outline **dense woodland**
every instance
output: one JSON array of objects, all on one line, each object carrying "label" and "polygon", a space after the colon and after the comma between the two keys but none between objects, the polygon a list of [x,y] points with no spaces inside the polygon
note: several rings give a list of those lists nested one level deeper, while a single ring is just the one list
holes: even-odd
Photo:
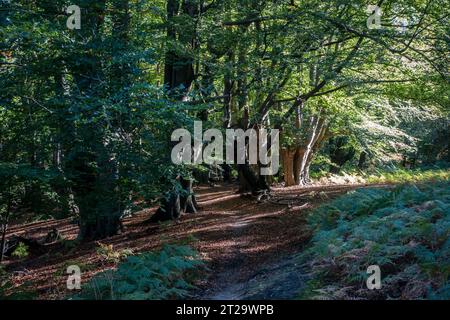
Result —
[{"label": "dense woodland", "polygon": [[[227,184],[261,205],[278,199],[272,188],[301,191],[311,185],[356,182],[394,185],[413,182],[418,184],[398,191],[365,191],[318,209],[309,222],[313,230],[319,230],[305,254],[326,253],[328,243],[366,234],[369,241],[370,231],[360,231],[366,223],[352,220],[331,232],[339,211],[365,219],[384,206],[408,208],[411,201],[424,210],[438,210],[428,218],[439,231],[410,229],[405,237],[424,232],[424,237],[438,234],[439,241],[427,247],[436,257],[428,262],[426,274],[440,274],[432,280],[419,278],[424,287],[402,298],[449,297],[450,229],[448,170],[450,159],[449,136],[449,2],[444,0],[367,1],[363,0],[95,0],[0,0],[0,173],[1,261],[16,263],[12,252],[21,248],[19,239],[13,242],[11,228],[30,222],[67,219],[77,226],[78,234],[72,241],[73,248],[126,233],[127,227],[122,221],[147,208],[160,208],[144,223],[153,224],[203,213],[197,198],[197,186]],[[204,129],[280,129],[281,169],[275,176],[260,175],[261,164],[174,165],[171,160],[171,133],[180,127],[193,131],[194,121],[202,121]],[[339,268],[318,258],[302,258],[316,263],[317,269],[345,273],[351,283],[352,273],[364,270],[367,260],[347,261]],[[310,285],[302,297],[315,297],[317,288],[327,287],[320,293],[341,299],[359,295],[341,291],[337,296],[324,280]],[[125,293],[121,299],[149,299],[170,298],[186,292],[161,292],[156,287],[150,295]],[[65,10],[70,4],[81,7],[81,24],[79,29],[68,28],[69,13]],[[196,255],[189,247],[168,246],[162,249],[165,256],[183,257]],[[386,218],[386,210],[372,223],[396,236]],[[126,283],[127,272],[135,262],[127,260],[117,269],[122,281]],[[381,8],[381,23],[372,29],[374,11],[367,9],[370,4]],[[28,251],[43,244],[35,239],[21,237]],[[175,270],[183,275],[187,269],[199,269],[203,262],[198,261]],[[138,263],[157,260],[163,265],[166,260],[154,252]],[[59,230],[48,230],[49,243],[60,240]],[[391,252],[380,250],[377,257],[389,259]],[[434,297],[426,294],[425,283],[433,287]],[[371,240],[381,244],[387,238],[374,235]],[[426,201],[436,201],[435,207],[420,207]],[[401,223],[407,229],[414,220],[410,217]],[[401,280],[417,273],[408,270]],[[166,283],[175,290],[178,284]],[[397,294],[389,292],[382,299]],[[334,251],[331,256],[345,253]]]}]

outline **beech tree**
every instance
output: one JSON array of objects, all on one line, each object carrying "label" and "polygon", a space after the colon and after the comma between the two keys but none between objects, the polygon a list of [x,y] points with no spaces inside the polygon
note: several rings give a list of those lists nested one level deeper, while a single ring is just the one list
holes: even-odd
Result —
[{"label": "beech tree", "polygon": [[[282,130],[284,145],[282,152],[285,185],[307,185],[311,162],[324,141],[330,137],[329,122],[333,113],[340,112],[332,100],[335,93],[343,89],[349,94],[393,83],[405,83],[423,80],[429,72],[440,72],[427,53],[439,54],[428,43],[437,30],[430,27],[431,24],[440,29],[439,21],[446,15],[439,13],[439,1],[398,2],[380,1],[376,4],[383,10],[382,23],[377,30],[367,27],[371,13],[367,13],[368,2],[340,1],[323,3],[319,1],[254,1],[250,2],[228,1],[208,11],[203,18],[207,34],[198,37],[207,39],[204,50],[209,53],[207,63],[222,74],[224,107],[223,114],[225,125],[243,128],[274,126]],[[246,170],[240,181],[253,185],[253,191],[257,190],[258,179],[251,170]],[[421,73],[412,74],[413,66],[422,65]],[[442,46],[444,37],[432,38]],[[432,80],[428,79],[428,85],[432,86]]]},{"label": "beech tree", "polygon": [[[194,120],[203,120],[204,128],[239,129],[279,129],[281,133],[282,178],[286,186],[309,184],[311,164],[325,142],[332,138],[354,134],[357,130],[347,124],[369,105],[357,96],[394,98],[429,105],[445,111],[448,101],[442,98],[448,90],[448,30],[444,0],[363,1],[273,0],[175,0],[144,2],[122,0],[78,1],[81,12],[81,29],[67,29],[69,1],[1,1],[0,17],[0,164],[18,173],[16,165],[47,175],[49,179],[22,178],[23,192],[13,192],[16,212],[31,207],[33,211],[58,217],[77,216],[80,227],[79,239],[92,240],[111,236],[120,232],[122,216],[136,209],[137,199],[144,200],[146,206],[160,201],[162,212],[172,212],[171,218],[177,218],[182,211],[195,213],[198,209],[193,190],[192,167],[174,165],[171,161],[171,133],[178,128],[191,128]],[[241,191],[260,195],[269,193],[271,180],[259,174],[264,164],[252,165],[247,162],[233,167],[238,173]],[[376,5],[383,11],[377,28],[368,28],[368,21],[375,12],[367,12],[368,5]],[[9,197],[2,197],[2,207],[7,212]],[[445,146],[433,152],[442,155]]]}]

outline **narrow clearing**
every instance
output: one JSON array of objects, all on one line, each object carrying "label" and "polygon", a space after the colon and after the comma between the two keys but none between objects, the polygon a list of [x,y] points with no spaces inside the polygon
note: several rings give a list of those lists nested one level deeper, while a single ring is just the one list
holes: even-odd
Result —
[{"label": "narrow clearing", "polygon": [[[102,244],[113,245],[114,250],[131,249],[135,253],[157,249],[164,241],[179,241],[193,236],[196,240],[192,245],[199,251],[209,268],[203,279],[198,284],[199,289],[195,294],[195,298],[206,299],[288,299],[296,297],[304,282],[307,275],[296,262],[293,254],[299,252],[307,243],[311,236],[306,227],[307,214],[310,209],[343,193],[362,186],[323,186],[319,187],[274,189],[273,196],[269,202],[258,203],[255,198],[238,195],[235,186],[199,187],[197,190],[202,211],[195,215],[185,215],[180,221],[166,224],[149,224],[146,220],[154,213],[155,209],[148,209],[125,221],[126,230],[123,234],[101,241]],[[14,272],[14,280],[17,285],[28,283],[36,287],[39,298],[60,299],[70,293],[65,290],[66,276],[65,271],[68,265],[79,264],[82,270],[82,281],[86,281],[98,272],[114,266],[102,260],[96,252],[99,243],[87,243],[77,247],[72,247],[65,242],[47,245],[43,254],[20,261],[8,261],[8,269]],[[12,228],[8,236],[15,234],[37,238],[43,237],[53,228],[57,228],[66,240],[75,239],[79,228],[68,220],[56,221],[52,220]]]}]

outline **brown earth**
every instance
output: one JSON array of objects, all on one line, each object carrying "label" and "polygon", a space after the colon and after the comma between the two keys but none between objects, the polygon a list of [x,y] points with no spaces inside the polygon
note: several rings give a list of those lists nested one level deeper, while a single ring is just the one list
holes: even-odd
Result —
[{"label": "brown earth", "polygon": [[[183,216],[179,221],[163,224],[151,224],[146,221],[156,210],[151,208],[138,213],[124,222],[126,229],[123,234],[101,241],[104,245],[112,245],[115,251],[130,249],[135,253],[144,252],[156,249],[165,241],[180,241],[193,236],[196,240],[191,244],[197,249],[209,268],[204,277],[198,284],[199,290],[194,297],[201,299],[242,299],[254,297],[247,290],[258,277],[266,281],[272,272],[288,264],[287,268],[292,267],[291,257],[293,253],[300,251],[310,238],[312,233],[306,228],[306,219],[310,209],[336,196],[361,186],[334,186],[279,188],[273,189],[273,197],[268,201],[259,202],[252,197],[239,195],[235,186],[201,187],[197,188],[199,203],[202,210],[197,214]],[[107,263],[97,252],[100,243],[92,242],[72,247],[70,241],[76,238],[78,227],[67,219],[43,221],[27,225],[16,226],[10,229],[8,236],[15,234],[37,239],[42,238],[55,227],[60,231],[65,240],[54,244],[46,245],[43,253],[38,256],[31,256],[23,260],[7,260],[7,270],[14,273],[14,284],[18,286],[25,284],[33,288],[41,299],[62,299],[70,293],[66,289],[66,268],[70,265],[80,265],[82,272],[82,281],[86,281],[98,272],[114,267],[114,263]],[[278,298],[275,290],[268,297]]]}]

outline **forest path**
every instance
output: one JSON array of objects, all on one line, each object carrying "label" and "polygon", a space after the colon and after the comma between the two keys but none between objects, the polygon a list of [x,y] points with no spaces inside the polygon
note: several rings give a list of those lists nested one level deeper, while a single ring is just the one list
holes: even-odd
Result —
[{"label": "forest path", "polygon": [[217,188],[217,194],[221,197],[212,197],[211,190],[199,190],[199,202],[203,209],[202,214],[213,214],[222,216],[213,230],[198,233],[199,250],[209,263],[210,273],[200,284],[200,289],[194,298],[211,300],[274,299],[291,299],[296,297],[303,286],[308,276],[306,271],[299,265],[295,256],[307,243],[311,236],[310,231],[305,227],[308,210],[336,196],[361,186],[341,186],[300,187],[274,189],[272,201],[259,203],[254,199],[237,195],[235,189]]},{"label": "forest path", "polygon": [[306,220],[309,209],[329,200],[336,196],[364,185],[339,185],[310,187],[274,188],[271,201],[259,202],[253,198],[237,194],[237,187],[233,185],[224,185],[216,187],[198,187],[196,191],[201,209],[197,214],[185,215],[178,221],[159,224],[148,223],[149,218],[157,208],[146,209],[124,220],[125,233],[100,241],[77,244],[70,241],[76,238],[79,227],[68,219],[62,220],[48,220],[25,225],[11,226],[8,238],[14,234],[36,239],[41,239],[54,228],[59,230],[65,241],[46,245],[40,254],[31,255],[25,259],[14,259],[7,261],[7,269],[14,274],[14,284],[19,285],[28,283],[41,299],[61,299],[72,293],[67,291],[66,286],[67,275],[66,270],[68,265],[79,265],[82,271],[82,284],[97,273],[115,266],[114,262],[106,261],[97,252],[100,244],[111,246],[115,252],[126,249],[138,253],[158,249],[163,243],[184,241],[194,239],[190,244],[196,248],[208,266],[209,270],[198,284],[199,289],[195,297],[203,299],[248,299],[259,298],[287,299],[294,297],[304,282],[304,274],[299,268],[293,255],[301,250],[312,236],[306,225]]}]

